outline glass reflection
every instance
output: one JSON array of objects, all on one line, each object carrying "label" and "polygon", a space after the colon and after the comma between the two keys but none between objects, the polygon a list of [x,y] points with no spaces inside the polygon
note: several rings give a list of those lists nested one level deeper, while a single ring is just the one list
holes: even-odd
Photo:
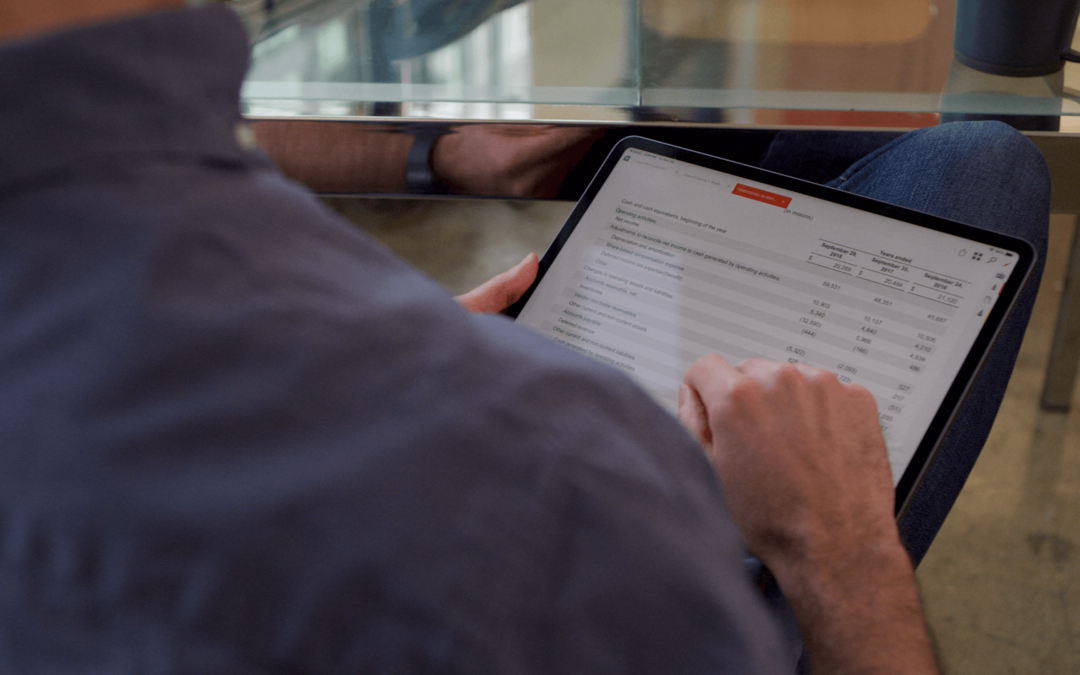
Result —
[{"label": "glass reflection", "polygon": [[399,85],[395,91],[386,87],[353,92],[350,88],[308,88],[313,98],[370,101],[373,97],[388,101],[400,101],[409,85],[438,85],[427,115],[457,116],[466,112],[452,101],[477,101],[469,113],[499,118],[530,117],[528,104],[500,104],[508,87],[526,91],[531,84],[531,50],[528,6],[521,0],[296,0],[274,4],[261,25],[252,13],[258,8],[248,3],[247,24],[260,26],[253,47],[249,83],[361,83]]},{"label": "glass reflection", "polygon": [[[256,35],[252,65],[243,94],[248,115],[372,115],[429,118],[643,121],[662,120],[780,125],[915,127],[937,123],[939,114],[976,112],[1078,115],[1080,106],[1051,87],[1051,95],[1032,94],[1015,83],[985,96],[958,96],[950,82],[954,0],[516,0],[235,0],[231,3]],[[1069,65],[1066,81],[1080,66]]]}]

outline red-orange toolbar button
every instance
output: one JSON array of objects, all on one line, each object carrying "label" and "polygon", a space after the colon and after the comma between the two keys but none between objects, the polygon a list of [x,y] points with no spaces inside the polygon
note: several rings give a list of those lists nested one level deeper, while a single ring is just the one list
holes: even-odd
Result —
[{"label": "red-orange toolbar button", "polygon": [[740,184],[736,184],[732,194],[734,194],[783,208],[787,208],[790,203],[792,198],[758,189]]}]

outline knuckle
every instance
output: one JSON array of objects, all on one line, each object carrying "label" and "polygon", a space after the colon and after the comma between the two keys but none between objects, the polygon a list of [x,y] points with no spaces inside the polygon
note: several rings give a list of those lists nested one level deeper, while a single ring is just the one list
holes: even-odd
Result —
[{"label": "knuckle", "polygon": [[790,379],[799,379],[803,378],[803,373],[801,368],[796,364],[785,362],[780,362],[775,366],[775,370],[778,376]]},{"label": "knuckle", "polygon": [[757,379],[749,375],[741,374],[732,379],[729,387],[730,397],[733,401],[742,404],[757,400],[763,395],[763,387],[761,382]]},{"label": "knuckle", "polygon": [[847,385],[849,391],[856,402],[865,406],[873,406],[876,410],[876,401],[870,391],[861,385],[856,384]]},{"label": "knuckle", "polygon": [[709,353],[698,358],[695,363],[700,363],[704,365],[718,365],[725,361],[717,354],[713,353]]},{"label": "knuckle", "polygon": [[810,368],[808,374],[808,379],[819,386],[832,387],[838,388],[842,386],[834,372],[820,368]]},{"label": "knuckle", "polygon": [[721,357],[715,354],[707,354],[696,359],[688,369],[684,377],[684,383],[690,384],[706,377],[708,372],[719,365],[718,361]]},{"label": "knuckle", "polygon": [[778,362],[773,361],[760,357],[751,357],[742,361],[737,365],[737,369],[743,372],[765,369],[774,367]]},{"label": "knuckle", "polygon": [[773,365],[773,376],[778,385],[790,388],[796,387],[800,387],[809,382],[813,382],[813,377],[812,373],[807,372],[805,368],[795,364],[784,362]]}]

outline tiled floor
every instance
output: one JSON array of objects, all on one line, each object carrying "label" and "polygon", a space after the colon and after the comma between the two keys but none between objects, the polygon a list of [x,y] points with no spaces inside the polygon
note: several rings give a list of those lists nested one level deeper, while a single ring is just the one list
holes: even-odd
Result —
[{"label": "tiled floor", "polygon": [[[1080,409],[1070,414],[1040,412],[1038,402],[1072,226],[1071,218],[1054,217],[1051,227],[1051,253],[1033,319],[994,431],[959,500],[918,571],[928,620],[936,641],[943,669],[948,675],[1021,673],[1080,674]],[[529,251],[542,252],[573,205],[557,202],[338,200],[331,205],[363,226],[408,261],[456,293],[467,290],[517,262]]]},{"label": "tiled floor", "polygon": [[1072,227],[1071,218],[1053,218],[1047,272],[1005,400],[991,436],[962,494],[918,571],[928,619],[937,640],[943,665],[947,673],[1080,673],[1080,411],[1080,401],[1075,394],[1073,414],[1041,412],[1038,404]]}]

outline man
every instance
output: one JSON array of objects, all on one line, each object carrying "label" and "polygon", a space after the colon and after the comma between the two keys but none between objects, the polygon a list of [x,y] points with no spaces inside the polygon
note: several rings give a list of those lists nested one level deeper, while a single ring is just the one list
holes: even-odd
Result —
[{"label": "man", "polygon": [[[753,360],[732,366],[716,356],[697,361],[687,374],[678,414],[697,442],[621,374],[576,356],[494,315],[468,315],[445,294],[288,182],[238,133],[237,91],[247,63],[242,27],[224,8],[184,10],[173,0],[0,0],[0,332],[0,503],[2,507],[2,672],[706,672],[779,673],[792,665],[761,600],[743,576],[742,541],[774,572],[791,604],[813,667],[825,672],[934,673],[909,561],[897,535],[888,465],[871,396],[819,369]],[[462,300],[467,308],[497,310],[519,293],[536,271],[534,257]]]}]

